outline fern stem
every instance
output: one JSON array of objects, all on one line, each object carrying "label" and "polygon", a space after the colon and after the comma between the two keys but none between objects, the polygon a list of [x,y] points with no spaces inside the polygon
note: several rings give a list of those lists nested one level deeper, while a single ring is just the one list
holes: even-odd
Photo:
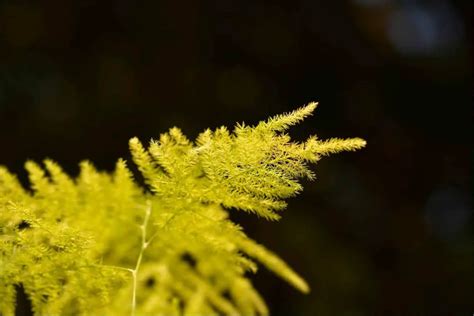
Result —
[{"label": "fern stem", "polygon": [[[92,266],[100,268],[107,268],[120,270],[129,272],[133,273],[134,270],[129,268],[126,268],[118,266],[109,265],[97,264],[93,264]],[[85,267],[90,267],[88,266],[82,266]]]},{"label": "fern stem", "polygon": [[150,241],[147,241],[146,236],[147,238],[147,229],[148,223],[151,213],[151,203],[148,199],[147,204],[146,211],[143,223],[140,227],[141,233],[141,239],[142,241],[139,254],[136,263],[135,268],[131,270],[132,272],[133,282],[132,303],[131,316],[135,316],[136,306],[137,280],[137,276],[143,257],[144,251],[148,246]]}]

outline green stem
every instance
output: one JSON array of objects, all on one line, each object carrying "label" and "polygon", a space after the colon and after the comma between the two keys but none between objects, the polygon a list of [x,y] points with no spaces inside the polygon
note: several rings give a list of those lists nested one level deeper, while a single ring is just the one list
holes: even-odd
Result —
[{"label": "green stem", "polygon": [[141,233],[141,238],[142,242],[141,243],[140,252],[136,262],[135,268],[131,270],[133,279],[132,305],[131,316],[135,316],[136,307],[136,303],[137,281],[137,276],[143,257],[144,251],[148,246],[150,241],[146,241],[147,233],[147,229],[148,223],[151,213],[151,203],[148,199],[147,206],[144,221],[140,227]]}]

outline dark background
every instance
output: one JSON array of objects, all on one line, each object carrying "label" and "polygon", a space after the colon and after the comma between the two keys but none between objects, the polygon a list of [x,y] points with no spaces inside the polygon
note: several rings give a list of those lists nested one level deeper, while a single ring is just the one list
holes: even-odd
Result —
[{"label": "dark background", "polygon": [[323,138],[361,136],[369,142],[365,150],[354,153],[346,153],[323,160],[315,168],[319,180],[306,184],[304,193],[292,200],[280,223],[270,223],[236,211],[232,216],[247,227],[248,234],[277,252],[308,280],[313,291],[306,297],[262,269],[254,279],[275,315],[471,315],[474,311],[474,226],[472,196],[472,171],[471,48],[470,37],[471,1],[424,1],[380,0],[327,1],[229,1],[61,1],[0,1],[0,162],[25,179],[24,160],[52,157],[75,175],[78,161],[90,158],[101,169],[111,170],[118,156],[128,158],[127,140],[134,135],[145,141],[176,125],[192,138],[207,127],[230,126],[237,121],[252,124],[271,115],[294,109],[313,100],[321,102],[315,115],[291,131],[296,140],[314,133]]}]

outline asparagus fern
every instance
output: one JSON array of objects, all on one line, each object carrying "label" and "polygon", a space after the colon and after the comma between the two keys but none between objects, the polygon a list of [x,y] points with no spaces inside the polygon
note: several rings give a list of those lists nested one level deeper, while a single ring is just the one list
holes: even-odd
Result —
[{"label": "asparagus fern", "polygon": [[73,179],[65,173],[57,163],[46,159],[42,166],[29,160],[26,164],[32,191],[22,187],[14,175],[0,166],[0,314],[6,316],[15,314],[15,288],[21,284],[31,301],[34,315],[83,314],[88,315],[268,315],[268,308],[247,275],[257,271],[257,261],[303,293],[310,291],[308,284],[279,257],[247,236],[241,227],[228,218],[229,211],[242,210],[270,220],[278,220],[286,204],[285,199],[301,191],[300,178],[315,178],[308,164],[317,162],[322,156],[343,151],[361,149],[366,143],[360,138],[320,140],[313,136],[302,143],[292,142],[286,131],[312,113],[317,103],[310,104],[290,113],[276,116],[255,126],[238,124],[231,133],[226,127],[203,131],[194,142],[187,139],[178,128],[173,128],[145,147],[136,137],[129,142],[132,157],[147,187],[137,184],[126,162],[120,158],[113,173],[98,172],[90,162],[81,162],[79,176]]}]

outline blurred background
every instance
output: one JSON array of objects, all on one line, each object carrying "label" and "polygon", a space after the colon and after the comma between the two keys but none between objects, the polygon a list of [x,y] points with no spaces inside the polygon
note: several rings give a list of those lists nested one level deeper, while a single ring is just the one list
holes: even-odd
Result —
[{"label": "blurred background", "polygon": [[312,101],[320,101],[316,114],[290,132],[298,140],[316,132],[320,138],[361,136],[369,142],[365,150],[324,159],[315,168],[319,180],[305,184],[305,192],[291,201],[280,223],[267,222],[235,210],[231,216],[245,226],[249,235],[277,252],[308,280],[313,291],[305,297],[263,269],[254,279],[269,304],[273,315],[469,315],[474,312],[474,249],[472,123],[471,89],[472,85],[471,1],[359,0],[337,1],[296,0],[292,1],[231,0],[182,2],[169,0],[155,1],[108,0],[54,1],[0,1],[0,162],[25,180],[24,160],[50,157],[62,164],[69,173],[77,174],[79,160],[92,159],[100,169],[111,170],[118,156],[128,158],[127,140],[134,135],[145,141],[177,125],[192,138],[207,127],[231,126],[237,121],[253,124],[269,116],[288,111]]}]

